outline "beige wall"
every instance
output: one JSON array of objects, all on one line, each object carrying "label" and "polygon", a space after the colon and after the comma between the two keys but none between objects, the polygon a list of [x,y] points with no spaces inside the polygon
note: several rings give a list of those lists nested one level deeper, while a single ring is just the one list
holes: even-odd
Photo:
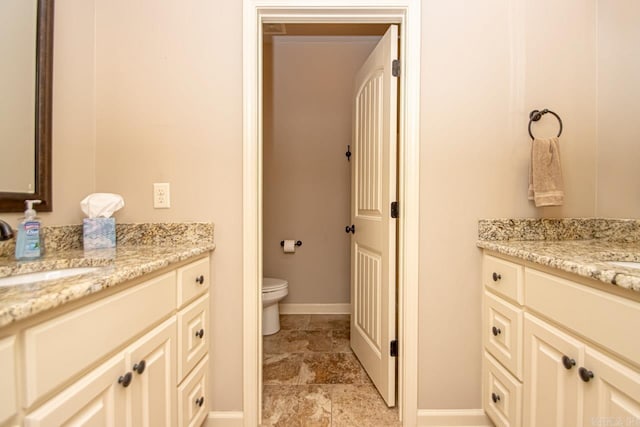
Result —
[{"label": "beige wall", "polygon": [[[375,45],[380,37],[274,37],[272,48],[268,44],[265,53],[273,52],[273,61],[265,59],[265,109],[270,110],[265,116],[263,165],[264,169],[263,201],[264,241],[264,276],[284,278],[289,281],[289,294],[282,303],[348,303],[350,299],[349,277],[350,273],[349,237],[344,230],[350,216],[350,164],[344,155],[351,138],[351,102],[354,75]],[[304,241],[294,254],[284,254],[279,241],[288,238]]]},{"label": "beige wall", "polygon": [[[591,1],[509,0],[490,2],[426,0],[422,2],[421,178],[419,408],[476,408],[480,406],[480,251],[475,248],[478,218],[526,216],[594,216],[596,191],[595,6]],[[96,1],[94,49],[94,2],[83,0],[59,0],[56,4],[54,107],[54,213],[41,215],[46,224],[78,223],[82,216],[77,202],[92,190],[121,192],[128,204],[118,215],[118,221],[202,220],[215,222],[217,248],[213,256],[212,319],[212,385],[214,410],[242,410],[242,258],[241,232],[242,222],[242,2],[201,0],[156,2]],[[567,193],[563,208],[535,209],[526,199],[528,151],[527,118],[530,109],[546,107],[558,112],[566,123],[561,143]],[[151,204],[152,182],[171,182],[172,209],[154,210]],[[607,188],[602,171],[613,168],[619,157],[599,161],[601,191]],[[555,123],[551,120],[535,126],[536,133],[555,132]],[[17,219],[17,215],[2,214],[2,218]],[[607,214],[602,202],[598,210]]]},{"label": "beige wall", "polygon": [[[595,85],[594,2],[581,0],[557,1],[510,0],[490,2],[454,1],[422,1],[421,175],[419,367],[419,409],[480,408],[481,330],[480,250],[475,247],[478,219],[496,217],[535,217],[590,216],[594,214],[595,176]],[[549,108],[561,115],[565,125],[561,146],[566,188],[566,204],[560,208],[535,209],[527,199],[527,177],[530,140],[527,133],[528,113],[534,109]],[[544,135],[557,131],[555,122],[545,117],[546,122],[535,126],[535,133]]]},{"label": "beige wall", "polygon": [[640,3],[636,0],[618,0],[614,2],[606,0],[599,0],[598,5],[598,82],[597,87],[598,129],[598,174],[597,215],[607,217],[640,218],[640,127],[637,122],[640,115],[640,57],[639,53],[640,33]]},{"label": "beige wall", "polygon": [[[122,222],[149,221],[211,221],[215,223],[216,249],[212,257],[211,320],[211,384],[213,410],[242,410],[242,55],[242,1],[170,0],[159,3],[152,1],[105,0],[96,2],[96,57],[97,135],[96,190],[123,194],[127,206],[115,216]],[[169,182],[171,186],[171,208],[160,210],[152,208],[152,186],[153,182]]]}]

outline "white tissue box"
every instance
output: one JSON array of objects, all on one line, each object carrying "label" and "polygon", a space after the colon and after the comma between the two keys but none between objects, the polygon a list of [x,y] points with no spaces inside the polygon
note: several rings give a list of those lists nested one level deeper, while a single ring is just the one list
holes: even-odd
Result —
[{"label": "white tissue box", "polygon": [[93,249],[114,248],[116,244],[115,218],[85,218],[83,221],[83,238],[84,250]]}]

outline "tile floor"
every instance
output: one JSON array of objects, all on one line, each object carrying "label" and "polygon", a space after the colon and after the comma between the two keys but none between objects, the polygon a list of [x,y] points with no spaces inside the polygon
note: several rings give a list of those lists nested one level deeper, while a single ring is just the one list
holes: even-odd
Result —
[{"label": "tile floor", "polygon": [[281,315],[281,330],[277,333],[263,338],[263,427],[280,426],[293,427],[297,426],[312,427],[328,426],[333,427],[376,427],[399,426],[397,409],[387,407],[351,350],[349,344],[349,315]]}]

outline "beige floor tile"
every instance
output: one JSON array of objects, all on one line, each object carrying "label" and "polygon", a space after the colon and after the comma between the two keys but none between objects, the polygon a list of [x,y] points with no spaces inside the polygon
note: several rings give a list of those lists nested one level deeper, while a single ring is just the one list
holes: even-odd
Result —
[{"label": "beige floor tile", "polygon": [[310,321],[311,315],[306,314],[304,315],[280,315],[280,323],[281,329],[286,330],[304,330],[308,328]]},{"label": "beige floor tile", "polygon": [[368,376],[356,358],[352,353],[304,353],[300,370],[300,384],[364,384],[369,382]]},{"label": "beige floor tile", "polygon": [[332,420],[332,427],[359,427],[363,426],[374,427],[393,427],[402,425],[398,420],[398,412],[396,408],[388,408],[385,403],[372,384],[365,385],[337,385],[331,386]]},{"label": "beige floor tile", "polygon": [[326,387],[314,385],[293,386],[265,385],[263,391],[263,426],[292,427],[298,426],[311,427],[320,427],[331,426],[331,405],[330,392]]},{"label": "beige floor tile", "polygon": [[349,353],[352,352],[350,345],[350,333],[349,329],[339,329],[335,330],[331,330],[332,346],[331,352],[345,352]]},{"label": "beige floor tile", "polygon": [[312,330],[323,329],[349,329],[350,323],[350,315],[338,314],[329,314],[325,315],[311,315],[309,324],[308,329]]},{"label": "beige floor tile", "polygon": [[294,385],[299,383],[300,376],[299,378],[302,362],[302,354],[281,353],[281,354],[265,355],[263,359],[263,384],[267,385],[284,384]]}]

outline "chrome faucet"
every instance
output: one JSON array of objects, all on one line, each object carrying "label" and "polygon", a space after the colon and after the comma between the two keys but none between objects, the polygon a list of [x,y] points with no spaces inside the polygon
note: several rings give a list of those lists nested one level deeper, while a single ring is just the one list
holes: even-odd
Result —
[{"label": "chrome faucet", "polygon": [[4,241],[13,238],[13,231],[10,225],[4,221],[0,219],[0,241]]}]

